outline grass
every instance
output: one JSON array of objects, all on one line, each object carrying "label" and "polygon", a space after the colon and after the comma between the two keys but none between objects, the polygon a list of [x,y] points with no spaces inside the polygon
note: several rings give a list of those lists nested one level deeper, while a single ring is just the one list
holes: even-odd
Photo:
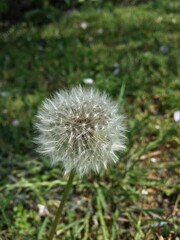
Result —
[{"label": "grass", "polygon": [[[174,121],[173,113],[180,108],[179,93],[178,89],[180,85],[178,68],[179,64],[179,19],[178,10],[180,6],[178,1],[167,2],[163,5],[159,4],[155,6],[151,3],[132,7],[112,6],[107,5],[101,8],[84,8],[62,14],[60,18],[45,24],[40,27],[31,21],[23,21],[13,26],[6,32],[1,33],[0,42],[1,51],[0,60],[0,106],[1,112],[0,119],[1,145],[0,192],[0,239],[7,240],[37,240],[46,239],[54,215],[61,197],[66,180],[59,166],[52,169],[47,159],[36,154],[32,141],[33,137],[33,121],[38,107],[44,97],[49,96],[56,90],[70,87],[80,84],[85,85],[82,79],[91,77],[94,81],[93,86],[107,91],[111,97],[118,100],[120,110],[126,113],[129,139],[127,151],[119,156],[119,164],[103,171],[98,175],[91,175],[82,179],[76,177],[74,184],[61,220],[58,226],[57,239],[70,240],[78,239],[89,240],[100,239],[117,240],[163,239],[174,240],[180,236],[179,203],[179,195],[180,185],[178,177],[180,170],[178,147],[179,141],[179,123]],[[37,209],[38,203],[46,206],[50,213],[47,217],[39,217]],[[83,29],[83,22],[87,22],[87,28]]]}]

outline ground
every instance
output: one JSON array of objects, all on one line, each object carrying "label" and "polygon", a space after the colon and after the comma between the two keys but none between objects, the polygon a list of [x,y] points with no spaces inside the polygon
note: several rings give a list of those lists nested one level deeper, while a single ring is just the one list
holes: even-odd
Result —
[{"label": "ground", "polygon": [[[101,171],[99,175],[94,174],[81,178],[76,176],[70,195],[59,224],[56,239],[71,240],[104,240],[150,240],[154,239],[163,240],[178,240],[180,236],[180,209],[178,205],[180,185],[179,178],[180,168],[178,148],[179,140],[179,123],[174,120],[174,112],[180,109],[179,92],[180,85],[179,74],[179,14],[180,4],[177,0],[155,5],[151,3],[128,7],[108,4],[100,8],[89,6],[65,12],[58,18],[39,24],[29,13],[26,20],[21,21],[1,33],[0,42],[1,53],[0,58],[1,69],[0,74],[0,130],[1,134],[0,143],[1,148],[0,189],[0,240],[36,240],[46,239],[68,176],[64,177],[61,166],[51,167],[49,161],[35,152],[33,122],[38,108],[44,98],[50,96],[55,90],[68,88],[81,84],[86,87],[95,87],[106,91],[114,100],[118,102],[120,111],[125,114],[128,131],[128,140],[126,152],[119,155],[119,163]],[[50,214],[43,217],[38,215],[38,204],[45,205]],[[94,82],[88,85],[83,81],[90,77]]]}]

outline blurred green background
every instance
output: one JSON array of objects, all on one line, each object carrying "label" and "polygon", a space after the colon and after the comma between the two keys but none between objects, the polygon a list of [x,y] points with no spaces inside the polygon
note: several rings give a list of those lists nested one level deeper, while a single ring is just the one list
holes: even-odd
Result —
[{"label": "blurred green background", "polygon": [[[80,84],[86,87],[94,87],[104,90],[119,103],[119,109],[126,114],[128,130],[128,146],[126,152],[120,155],[118,165],[102,171],[99,175],[91,175],[82,179],[77,176],[57,231],[57,239],[72,240],[126,240],[157,239],[178,240],[180,236],[180,217],[179,196],[180,184],[179,180],[180,168],[178,147],[180,142],[179,122],[174,120],[174,113],[180,109],[180,81],[179,77],[180,33],[180,2],[176,0],[156,0],[152,1],[128,0],[115,1],[103,0],[66,0],[62,1],[52,0],[27,1],[23,0],[15,1],[0,0],[0,139],[0,239],[5,240],[43,240],[47,238],[51,223],[61,197],[67,177],[63,177],[60,165],[52,168],[47,158],[38,155],[35,151],[34,140],[33,121],[38,108],[44,98],[49,96],[57,90],[69,88]],[[38,204],[44,205],[49,211],[48,215],[42,216],[38,211]]]}]

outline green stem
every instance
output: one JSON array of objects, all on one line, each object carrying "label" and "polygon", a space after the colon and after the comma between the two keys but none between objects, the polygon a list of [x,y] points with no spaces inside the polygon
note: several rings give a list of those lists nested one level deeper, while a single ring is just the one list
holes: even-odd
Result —
[{"label": "green stem", "polygon": [[101,204],[101,200],[100,193],[99,189],[97,189],[97,194],[98,192],[97,199],[97,205],[99,218],[102,229],[103,237],[104,240],[108,240],[109,239],[109,235],[105,221],[102,210]]},{"label": "green stem", "polygon": [[56,215],[56,216],[52,225],[49,237],[49,240],[53,240],[54,235],[57,227],[58,223],[60,217],[64,206],[67,199],[68,194],[72,185],[73,180],[75,173],[76,172],[72,171],[69,176],[69,178],[63,194],[62,199],[57,212]]}]

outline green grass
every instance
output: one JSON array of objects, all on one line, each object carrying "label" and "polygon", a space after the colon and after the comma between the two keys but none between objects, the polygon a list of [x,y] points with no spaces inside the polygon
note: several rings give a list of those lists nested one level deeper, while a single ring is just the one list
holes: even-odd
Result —
[{"label": "green grass", "polygon": [[[149,4],[132,7],[105,6],[100,9],[86,8],[62,14],[60,18],[39,27],[32,22],[21,22],[1,34],[0,41],[1,54],[0,59],[1,70],[0,75],[0,143],[1,149],[0,158],[1,162],[0,175],[0,240],[37,240],[46,239],[54,215],[61,197],[66,180],[59,166],[51,168],[49,161],[35,153],[32,141],[33,137],[33,121],[38,107],[44,97],[49,96],[56,90],[83,84],[83,79],[89,77],[94,79],[93,86],[108,92],[110,96],[118,101],[120,110],[126,113],[128,129],[128,146],[127,151],[119,156],[119,164],[110,167],[107,171],[103,170],[99,175],[91,175],[82,179],[77,176],[57,231],[58,235],[57,239],[70,240],[81,239],[86,240],[103,239],[114,240],[167,239],[173,240],[180,235],[179,227],[180,223],[178,206],[180,185],[178,177],[180,170],[178,147],[179,142],[179,124],[173,120],[173,113],[180,108],[179,91],[180,85],[178,68],[179,64],[179,19],[178,10],[180,6],[177,0],[170,4],[167,0],[165,6]],[[38,203],[44,204],[51,214],[47,217],[38,217],[37,208]],[[80,26],[82,22],[87,22],[87,28],[83,30]],[[147,191],[147,195],[143,195],[143,191]]]}]

